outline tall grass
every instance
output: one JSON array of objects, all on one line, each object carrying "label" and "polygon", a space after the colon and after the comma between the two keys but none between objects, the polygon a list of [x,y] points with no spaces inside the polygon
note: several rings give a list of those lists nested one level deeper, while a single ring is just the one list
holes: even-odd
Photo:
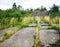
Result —
[{"label": "tall grass", "polygon": [[42,46],[41,42],[39,38],[40,38],[39,33],[40,35],[40,18],[38,17],[36,17],[37,26],[36,27],[35,38],[33,47],[42,47]]},{"label": "tall grass", "polygon": [[0,38],[0,43],[4,42],[5,40],[9,38],[18,31],[17,28],[13,30],[14,31],[10,30],[8,31],[3,34],[3,37]]},{"label": "tall grass", "polygon": [[[2,42],[7,39],[9,38],[19,30],[29,25],[33,20],[33,18],[31,17],[24,17],[21,22],[18,22],[20,23],[16,26],[18,26],[15,30],[11,31],[10,30],[4,33],[3,37],[1,39],[0,37],[0,42]],[[13,26],[17,24],[17,19],[13,18],[12,18],[10,22],[10,25]]]},{"label": "tall grass", "polygon": [[11,25],[9,26],[14,26],[18,24],[18,19],[14,17],[12,18],[11,19],[9,24]]},{"label": "tall grass", "polygon": [[50,24],[52,29],[54,29],[58,30],[59,33],[60,31],[60,17],[58,16],[57,16],[51,19],[48,15],[48,17],[44,17],[44,22],[46,22]]}]

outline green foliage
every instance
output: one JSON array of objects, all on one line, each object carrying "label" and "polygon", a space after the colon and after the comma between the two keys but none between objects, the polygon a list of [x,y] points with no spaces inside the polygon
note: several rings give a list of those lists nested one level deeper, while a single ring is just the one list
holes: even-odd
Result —
[{"label": "green foliage", "polygon": [[40,11],[46,11],[47,9],[45,7],[41,6]]},{"label": "green foliage", "polygon": [[23,18],[27,16],[32,16],[28,14],[32,13],[33,9],[29,10],[21,10],[17,8],[19,7],[20,8],[22,8],[22,6],[18,6],[18,7],[17,6],[16,3],[13,3],[13,7],[11,9],[3,10],[0,9],[0,29],[4,29],[9,27],[12,26],[18,25],[18,23],[22,21]]},{"label": "green foliage", "polygon": [[13,4],[13,9],[17,9],[17,6],[15,2]]},{"label": "green foliage", "polygon": [[20,10],[16,9],[10,9],[6,10],[7,15],[5,16],[10,18],[13,17],[18,17],[18,18],[22,16],[22,14]]},{"label": "green foliage", "polygon": [[[30,10],[22,10],[18,9],[17,5],[15,4],[17,3],[13,3],[13,7],[11,9],[3,10],[0,9],[0,29],[2,29],[12,26],[18,25],[18,23],[22,21],[22,19],[26,16],[31,16],[29,15],[32,11],[32,9]],[[19,8],[21,7],[23,6],[19,6]]]},{"label": "green foliage", "polygon": [[54,24],[52,24],[51,27],[53,29],[55,29],[59,31],[59,26]]},{"label": "green foliage", "polygon": [[54,4],[50,11],[51,18],[53,18],[58,15],[59,9],[59,7],[58,6]]},{"label": "green foliage", "polygon": [[44,11],[48,10],[44,7],[42,6],[39,8],[35,9],[35,11]]},{"label": "green foliage", "polygon": [[58,13],[59,11],[59,7],[58,6],[54,4],[52,8],[51,7],[51,12]]},{"label": "green foliage", "polygon": [[38,9],[35,9],[35,11],[40,11],[40,8],[36,8]]},{"label": "green foliage", "polygon": [[[29,16],[27,13],[27,12],[16,9],[9,9],[5,10],[0,10],[0,29],[3,29],[11,26],[12,23],[12,26],[14,26],[18,24],[18,22],[21,22],[24,16],[25,18],[26,15]],[[14,16],[14,20],[12,20],[13,18]],[[11,21],[12,21],[13,22],[11,22]]]}]

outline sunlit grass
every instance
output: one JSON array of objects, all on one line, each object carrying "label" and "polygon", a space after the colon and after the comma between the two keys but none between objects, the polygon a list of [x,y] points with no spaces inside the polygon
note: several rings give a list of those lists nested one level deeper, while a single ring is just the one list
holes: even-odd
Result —
[{"label": "sunlit grass", "polygon": [[60,20],[60,17],[57,16],[53,18],[50,18],[50,16],[45,16],[44,18],[44,22],[46,22],[52,24],[59,24]]},{"label": "sunlit grass", "polygon": [[49,16],[45,16],[44,18],[44,22],[46,22],[50,24],[52,29],[58,30],[60,33],[60,18],[59,20],[60,17],[57,16],[51,19]]},{"label": "sunlit grass", "polygon": [[9,38],[18,31],[17,28],[16,29],[12,31],[13,30],[10,30],[4,33],[3,35],[4,36],[0,38],[0,43],[5,41],[5,40]]},{"label": "sunlit grass", "polygon": [[51,24],[51,21],[50,16],[45,16],[43,21],[47,23]]},{"label": "sunlit grass", "polygon": [[39,37],[40,31],[40,18],[39,17],[35,17],[36,22],[37,26],[36,27],[35,38],[33,47],[41,47],[42,45],[42,44],[39,38],[41,37]]},{"label": "sunlit grass", "polygon": [[53,19],[51,19],[53,24],[59,24],[59,17],[58,16],[54,17]]},{"label": "sunlit grass", "polygon": [[13,17],[14,18],[11,18],[10,22],[10,26],[14,26],[17,25],[18,21],[18,19]]},{"label": "sunlit grass", "polygon": [[24,17],[24,18],[21,23],[25,26],[26,25],[27,25],[34,20],[33,19],[32,17]]}]

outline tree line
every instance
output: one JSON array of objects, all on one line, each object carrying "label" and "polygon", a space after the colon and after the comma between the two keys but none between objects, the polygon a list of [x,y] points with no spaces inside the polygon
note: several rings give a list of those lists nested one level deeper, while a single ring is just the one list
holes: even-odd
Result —
[{"label": "tree line", "polygon": [[[11,23],[13,23],[13,21],[17,21],[17,22],[14,22],[14,24],[12,24],[12,25],[17,25],[18,22],[20,22],[23,19],[23,17],[25,17],[25,16],[30,16],[29,14],[31,14],[32,12],[35,12],[35,11],[47,11],[47,9],[45,7],[42,6],[40,8],[37,8],[37,9],[27,9],[25,10],[22,7],[21,5],[19,5],[17,6],[16,3],[13,3],[13,5],[12,8],[5,10],[0,9],[0,28],[5,28],[7,26],[8,27],[11,26]],[[59,11],[59,7],[57,5],[54,4],[52,7],[52,8],[50,8],[50,12],[52,17],[55,17],[58,14]],[[13,18],[14,20],[12,20]],[[12,21],[12,22],[11,21]],[[7,25],[8,25],[8,26]],[[4,27],[3,27],[4,26]]]}]

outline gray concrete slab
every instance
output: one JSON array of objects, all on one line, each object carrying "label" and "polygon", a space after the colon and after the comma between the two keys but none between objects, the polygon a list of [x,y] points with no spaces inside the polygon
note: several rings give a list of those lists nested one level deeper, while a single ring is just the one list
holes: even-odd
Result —
[{"label": "gray concrete slab", "polygon": [[0,44],[0,47],[32,47],[34,42],[34,40],[35,28],[31,28],[27,27],[29,28],[25,28],[19,31],[11,37],[11,38]]}]

